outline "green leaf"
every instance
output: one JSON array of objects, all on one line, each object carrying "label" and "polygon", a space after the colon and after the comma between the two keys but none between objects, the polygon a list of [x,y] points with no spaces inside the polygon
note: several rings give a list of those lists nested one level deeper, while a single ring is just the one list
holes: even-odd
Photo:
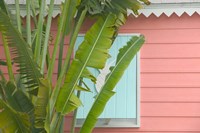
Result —
[{"label": "green leaf", "polygon": [[113,67],[111,67],[111,71],[107,76],[107,78],[104,85],[103,86],[94,103],[88,114],[86,119],[80,131],[80,133],[90,133],[95,125],[95,124],[98,119],[98,118],[103,111],[108,100],[114,95],[114,91],[113,90],[116,85],[122,76],[124,72],[130,63],[143,44],[144,42],[144,36],[138,36],[140,37],[135,36],[131,38],[131,39],[127,44],[127,45],[120,49],[119,52],[117,59],[116,65]]},{"label": "green leaf", "polygon": [[29,116],[29,120],[31,120],[28,122],[32,123],[31,125],[35,124],[34,123],[34,107],[31,101],[22,90],[18,89],[16,89],[16,87],[13,82],[9,82],[5,85],[6,86],[2,88],[4,93],[5,93],[5,98],[9,106],[13,108],[16,111],[20,112],[25,113]]},{"label": "green leaf", "polygon": [[83,78],[87,78],[91,80],[92,82],[96,83],[96,77],[94,77],[92,73],[86,68],[85,68],[81,76]]},{"label": "green leaf", "polygon": [[84,73],[86,67],[91,67],[99,69],[102,69],[105,65],[106,61],[110,56],[108,52],[108,51],[112,44],[116,33],[117,27],[115,26],[117,21],[117,17],[112,14],[108,14],[105,18],[101,17],[99,19],[91,28],[86,34],[83,42],[79,47],[76,53],[75,58],[72,62],[72,63],[67,73],[66,79],[64,83],[64,87],[60,90],[58,98],[56,104],[56,110],[62,114],[66,114],[64,110],[68,104],[71,96],[73,93],[76,87],[79,80],[83,74],[83,71]]},{"label": "green leaf", "polygon": [[148,0],[138,0],[140,1],[146,4],[146,5],[150,5],[152,3]]},{"label": "green leaf", "polygon": [[5,66],[7,66],[7,63],[5,61],[1,60],[0,61],[0,65]]},{"label": "green leaf", "polygon": [[32,56],[33,58],[32,52],[30,47],[25,41],[21,35],[14,27],[10,21],[9,17],[4,13],[0,9],[0,30],[3,34],[4,35],[9,46],[10,47],[14,57],[13,60],[19,65],[16,65],[20,68],[16,71],[19,71],[23,78],[25,78],[28,83],[26,87],[30,89],[28,90],[34,92],[35,96],[37,94],[37,90],[39,86],[39,78],[42,76],[39,71],[38,65],[34,62]]},{"label": "green leaf", "polygon": [[44,130],[45,132],[45,123],[47,115],[47,107],[49,100],[49,94],[50,90],[51,86],[50,88],[50,82],[49,84],[48,80],[44,79],[40,79],[40,85],[38,91],[38,93],[35,105],[35,113],[34,111],[35,117],[35,126],[36,128],[40,128]]},{"label": "green leaf", "polygon": [[4,90],[5,86],[5,82],[2,80],[0,80],[0,99],[3,99],[1,100],[6,101],[6,98]]},{"label": "green leaf", "polygon": [[0,3],[0,7],[3,11],[4,13],[8,14],[7,6],[4,0],[1,0]]},{"label": "green leaf", "polygon": [[63,29],[66,31],[64,31],[65,35],[67,35],[71,32],[69,31],[72,31],[72,26],[71,25],[73,22],[75,14],[77,10],[77,6],[80,4],[80,0],[73,0],[69,1],[70,3],[69,2],[70,5],[68,9],[67,11],[66,9],[66,15],[69,17],[66,17],[66,19],[65,24]]},{"label": "green leaf", "polygon": [[28,133],[32,132],[30,130],[30,124],[28,115],[26,113],[22,113],[14,111],[14,110],[3,101],[0,98],[0,129],[5,133]]},{"label": "green leaf", "polygon": [[5,86],[4,90],[6,97],[6,99],[8,103],[13,109],[17,111],[26,113],[33,117],[32,115],[33,113],[34,107],[31,101],[26,95],[24,92],[18,89],[16,89],[16,87],[12,82],[8,82],[6,85],[6,88]]},{"label": "green leaf", "polygon": [[[124,1],[118,0],[106,0],[106,6],[105,10],[109,12],[111,11],[112,12],[117,13],[121,12],[122,13],[127,14],[127,9],[131,9],[137,16],[138,14],[138,10],[142,8],[143,7],[140,1],[136,0],[122,0]],[[148,0],[145,0],[146,4],[147,3],[146,1]]]},{"label": "green leaf", "polygon": [[69,102],[64,110],[64,113],[67,114],[73,111],[78,108],[78,107],[82,105],[82,103],[78,97],[74,94],[72,94],[70,98]]},{"label": "green leaf", "polygon": [[103,13],[101,12],[104,10],[104,6],[100,3],[102,2],[98,0],[83,0],[80,8],[87,8],[89,13],[92,15],[97,14]]},{"label": "green leaf", "polygon": [[91,91],[86,85],[86,88],[85,88],[81,86],[77,85],[76,88],[76,90],[81,91],[91,92]]}]

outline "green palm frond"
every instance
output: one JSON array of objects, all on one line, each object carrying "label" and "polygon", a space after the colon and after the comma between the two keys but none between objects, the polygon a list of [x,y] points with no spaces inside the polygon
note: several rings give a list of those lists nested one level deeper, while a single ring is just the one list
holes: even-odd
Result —
[{"label": "green palm frond", "polygon": [[20,68],[17,70],[22,76],[22,78],[26,79],[26,81],[25,83],[30,92],[37,95],[37,91],[39,84],[39,78],[43,76],[41,75],[37,64],[33,61],[33,57],[31,48],[30,47],[25,41],[21,35],[15,28],[12,24],[9,18],[5,13],[0,10],[0,30],[3,34],[5,37],[6,41],[11,49],[11,53],[12,52],[14,57],[13,58],[14,62],[18,64],[16,65]]},{"label": "green palm frond", "polygon": [[127,44],[127,45],[120,49],[119,52],[117,59],[116,64],[114,67],[110,67],[111,72],[107,75],[107,79],[106,79],[105,83],[101,89],[100,93],[98,94],[96,99],[86,118],[86,119],[80,131],[80,133],[90,133],[94,127],[98,118],[103,111],[107,102],[115,93],[113,90],[116,85],[121,78],[124,72],[136,54],[143,44],[144,42],[144,36],[140,36],[140,37],[135,36],[131,38],[131,39]]},{"label": "green palm frond", "polygon": [[8,65],[6,64],[8,63],[0,59],[0,65],[4,66]]},{"label": "green palm frond", "polygon": [[0,98],[0,129],[1,129],[3,133],[30,133],[30,127],[29,118],[27,114],[25,113],[16,112],[15,110],[14,110],[3,101]]},{"label": "green palm frond", "polygon": [[64,87],[61,89],[57,100],[56,107],[57,111],[62,113],[63,114],[67,113],[65,111],[67,106],[74,91],[80,78],[82,77],[83,73],[87,67],[98,68],[96,69],[101,69],[104,67],[107,60],[110,56],[108,52],[112,44],[115,37],[116,31],[118,27],[116,26],[125,21],[125,20],[121,18],[123,17],[117,18],[117,16],[113,14],[108,14],[107,16],[103,16],[106,18],[101,17],[91,28],[86,34],[83,42],[79,47],[76,53],[75,58],[72,62],[72,63],[67,74],[66,79],[64,83]]},{"label": "green palm frond", "polygon": [[50,86],[50,82],[49,84],[48,80],[44,79],[40,79],[40,84],[38,92],[38,95],[36,99],[35,106],[35,112],[34,110],[35,118],[35,127],[39,129],[44,131],[46,130],[45,127],[45,123],[47,120],[46,121],[47,113],[47,107],[49,99],[49,93],[51,88]]},{"label": "green palm frond", "polygon": [[30,121],[29,121],[33,127],[34,117],[34,107],[31,101],[22,90],[16,88],[15,84],[11,82],[7,82],[9,83],[5,83],[7,84],[2,88],[4,93],[5,93],[5,98],[8,105],[13,109],[18,112],[25,113],[28,115]]},{"label": "green palm frond", "polygon": [[4,12],[5,13],[7,14],[8,12],[7,6],[4,0],[1,0],[0,3],[0,10],[1,8]]},{"label": "green palm frond", "polygon": [[121,12],[127,14],[127,9],[131,9],[135,14],[138,14],[138,10],[142,8],[142,4],[137,0],[122,0],[124,1],[117,0],[113,0],[109,1],[111,0],[106,0],[107,4],[106,2],[106,10],[114,12]]},{"label": "green palm frond", "polygon": [[142,8],[143,7],[142,4],[143,3],[147,5],[151,4],[150,3],[149,0],[83,0],[82,4],[81,4],[80,8],[84,8],[84,7],[88,9],[89,14],[93,15],[98,14],[100,14],[104,12],[122,13],[127,14],[127,9],[131,9],[136,15],[138,14],[138,10]]}]

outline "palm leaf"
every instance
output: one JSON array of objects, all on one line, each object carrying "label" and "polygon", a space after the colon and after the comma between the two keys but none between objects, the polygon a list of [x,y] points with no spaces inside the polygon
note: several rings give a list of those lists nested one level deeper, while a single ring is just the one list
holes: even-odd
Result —
[{"label": "palm leaf", "polygon": [[1,0],[0,3],[0,7],[4,12],[4,13],[8,14],[7,6],[4,0]]},{"label": "palm leaf", "polygon": [[4,61],[0,59],[0,65],[5,66],[7,66],[7,63]]},{"label": "palm leaf", "polygon": [[[5,86],[5,82],[2,78],[2,80],[0,80],[0,99],[3,99],[1,100],[6,101],[6,96],[4,90]],[[0,72],[1,72],[1,71],[0,70]]]},{"label": "palm leaf", "polygon": [[89,112],[85,121],[80,131],[80,133],[90,133],[95,125],[95,124],[98,119],[98,118],[103,111],[107,102],[115,93],[113,90],[116,85],[122,76],[124,72],[138,51],[141,47],[144,42],[144,37],[142,36],[139,37],[135,36],[131,38],[131,39],[127,44],[127,45],[120,49],[119,52],[117,59],[116,64],[114,67],[110,67],[111,72],[108,74],[104,85],[101,90],[96,99],[92,107]]},{"label": "palm leaf", "polygon": [[35,113],[34,111],[35,117],[35,127],[40,129],[44,131],[45,131],[45,124],[47,113],[47,107],[49,99],[49,93],[51,86],[50,88],[50,83],[45,79],[41,79],[40,81],[40,85],[39,87],[37,99],[35,105]]},{"label": "palm leaf", "polygon": [[22,76],[22,77],[26,79],[26,81],[25,83],[29,89],[33,94],[37,94],[37,90],[39,85],[39,79],[41,76],[40,72],[39,71],[38,65],[34,62],[32,56],[33,58],[32,52],[30,47],[25,41],[20,34],[14,27],[10,21],[9,17],[4,13],[0,10],[0,29],[5,37],[6,40],[14,56],[13,60],[18,64],[17,66],[19,67],[18,71]]},{"label": "palm leaf", "polygon": [[15,110],[21,112],[29,114],[30,118],[31,116],[33,121],[33,115],[34,107],[31,101],[26,95],[24,92],[19,89],[16,89],[16,87],[12,82],[8,82],[6,85],[6,86],[3,91],[5,92],[6,100],[9,105]]},{"label": "palm leaf", "polygon": [[29,118],[27,114],[26,113],[22,113],[14,111],[14,110],[3,101],[0,98],[0,128],[3,132],[4,133],[30,133],[30,127]]},{"label": "palm leaf", "polygon": [[[61,112],[61,114],[65,114],[66,112],[65,113],[66,108],[69,103],[70,98],[74,91],[81,76],[86,68],[87,67],[91,67],[99,69],[101,69],[105,66],[106,60],[111,56],[107,53],[112,44],[114,39],[117,28],[115,25],[117,25],[116,22],[119,22],[116,16],[112,14],[110,14],[106,16],[106,18],[101,17],[91,28],[86,34],[83,42],[79,47],[76,53],[75,58],[72,62],[72,63],[67,73],[66,79],[64,83],[64,87],[60,90],[58,98],[56,104],[56,108],[58,112]],[[121,21],[124,21],[121,19],[120,17]]]},{"label": "palm leaf", "polygon": [[82,103],[78,97],[74,94],[72,94],[70,98],[68,105],[67,103],[65,110],[63,111],[67,114],[78,108],[78,107],[82,105]]},{"label": "palm leaf", "polygon": [[127,9],[131,9],[137,16],[138,14],[138,10],[142,8],[142,3],[149,5],[150,4],[149,0],[118,0],[83,0],[82,4],[81,5],[82,8],[85,7],[89,10],[88,11],[91,15],[98,14],[106,12],[112,12],[116,14],[118,14],[120,12],[126,14],[127,14]]},{"label": "palm leaf", "polygon": [[122,12],[126,14],[127,14],[127,9],[131,9],[135,14],[138,14],[138,10],[142,8],[142,7],[141,3],[137,0],[122,0],[124,1],[116,0],[110,0],[112,1],[107,0],[107,2],[110,4],[107,4],[107,6],[106,10],[116,12]]}]

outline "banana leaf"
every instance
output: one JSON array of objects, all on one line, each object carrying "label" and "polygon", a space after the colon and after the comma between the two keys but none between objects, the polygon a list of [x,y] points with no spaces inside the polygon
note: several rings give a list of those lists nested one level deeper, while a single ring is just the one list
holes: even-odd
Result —
[{"label": "banana leaf", "polygon": [[40,79],[40,84],[39,88],[38,93],[35,104],[35,112],[34,110],[35,118],[35,127],[40,129],[44,131],[47,129],[45,129],[45,125],[47,114],[47,107],[49,100],[49,94],[50,90],[51,86],[50,88],[50,82],[49,84],[48,80],[44,79]]},{"label": "banana leaf", "polygon": [[17,112],[14,110],[3,101],[0,98],[0,129],[1,129],[3,133],[31,133],[30,128],[30,124],[28,114],[24,113]]},{"label": "banana leaf", "polygon": [[8,14],[7,6],[4,0],[1,0],[0,3],[0,10],[1,8],[4,12],[4,13]]},{"label": "banana leaf", "polygon": [[4,61],[0,59],[0,65],[5,66],[7,66],[7,63]]},{"label": "banana leaf", "polygon": [[33,115],[34,106],[33,105],[31,101],[26,95],[24,92],[19,89],[16,89],[16,87],[13,82],[8,82],[6,85],[6,86],[3,91],[5,92],[6,98],[7,103],[15,110],[21,112],[29,114],[30,116]]},{"label": "banana leaf", "polygon": [[[60,90],[58,98],[56,102],[56,110],[62,114],[66,114],[66,108],[69,103],[72,94],[73,94],[79,80],[86,67],[91,67],[99,69],[102,69],[105,65],[106,61],[110,56],[108,52],[108,51],[112,44],[115,37],[117,28],[116,25],[120,25],[118,24],[124,22],[124,20],[121,16],[119,22],[118,19],[115,14],[108,14],[105,18],[101,17],[91,28],[86,34],[84,40],[80,46],[79,47],[76,53],[75,58],[72,62],[72,63],[67,73],[67,75],[64,83],[64,87]],[[115,23],[118,22],[117,24]]]},{"label": "banana leaf", "polygon": [[111,72],[108,74],[104,85],[103,86],[95,101],[86,118],[81,129],[80,128],[80,133],[88,133],[92,132],[96,122],[97,122],[98,118],[103,111],[107,102],[115,93],[113,90],[116,85],[120,79],[123,75],[124,72],[130,63],[143,44],[144,42],[144,36],[138,36],[140,37],[135,36],[131,38],[131,39],[127,44],[127,45],[120,49],[119,52],[116,63],[114,67],[110,67]]},{"label": "banana leaf", "polygon": [[3,34],[4,35],[14,57],[13,59],[16,64],[17,62],[17,66],[20,68],[17,70],[22,76],[22,78],[26,78],[25,83],[28,89],[32,94],[36,95],[39,85],[39,78],[43,76],[40,73],[38,65],[34,62],[32,52],[30,47],[22,37],[21,35],[16,29],[11,22],[8,16],[1,10],[0,11],[0,30]]}]

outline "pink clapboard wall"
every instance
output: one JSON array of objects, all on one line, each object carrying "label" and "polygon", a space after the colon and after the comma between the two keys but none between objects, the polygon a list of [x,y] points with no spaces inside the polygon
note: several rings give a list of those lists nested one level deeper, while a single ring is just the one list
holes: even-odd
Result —
[{"label": "pink clapboard wall", "polygon": [[[140,33],[144,34],[146,38],[146,42],[141,51],[141,58],[140,63],[141,76],[140,80],[141,84],[141,124],[140,128],[97,128],[92,132],[97,133],[161,133],[165,132],[170,133],[200,133],[200,56],[200,17],[197,13],[190,17],[186,14],[179,17],[175,15],[175,14],[169,17],[162,15],[158,18],[152,15],[148,18],[141,16],[137,18],[130,15],[126,24],[126,25],[121,28],[120,33]],[[81,30],[86,31],[87,26]],[[90,21],[85,25],[91,25]],[[70,131],[67,127],[66,132]]]}]

